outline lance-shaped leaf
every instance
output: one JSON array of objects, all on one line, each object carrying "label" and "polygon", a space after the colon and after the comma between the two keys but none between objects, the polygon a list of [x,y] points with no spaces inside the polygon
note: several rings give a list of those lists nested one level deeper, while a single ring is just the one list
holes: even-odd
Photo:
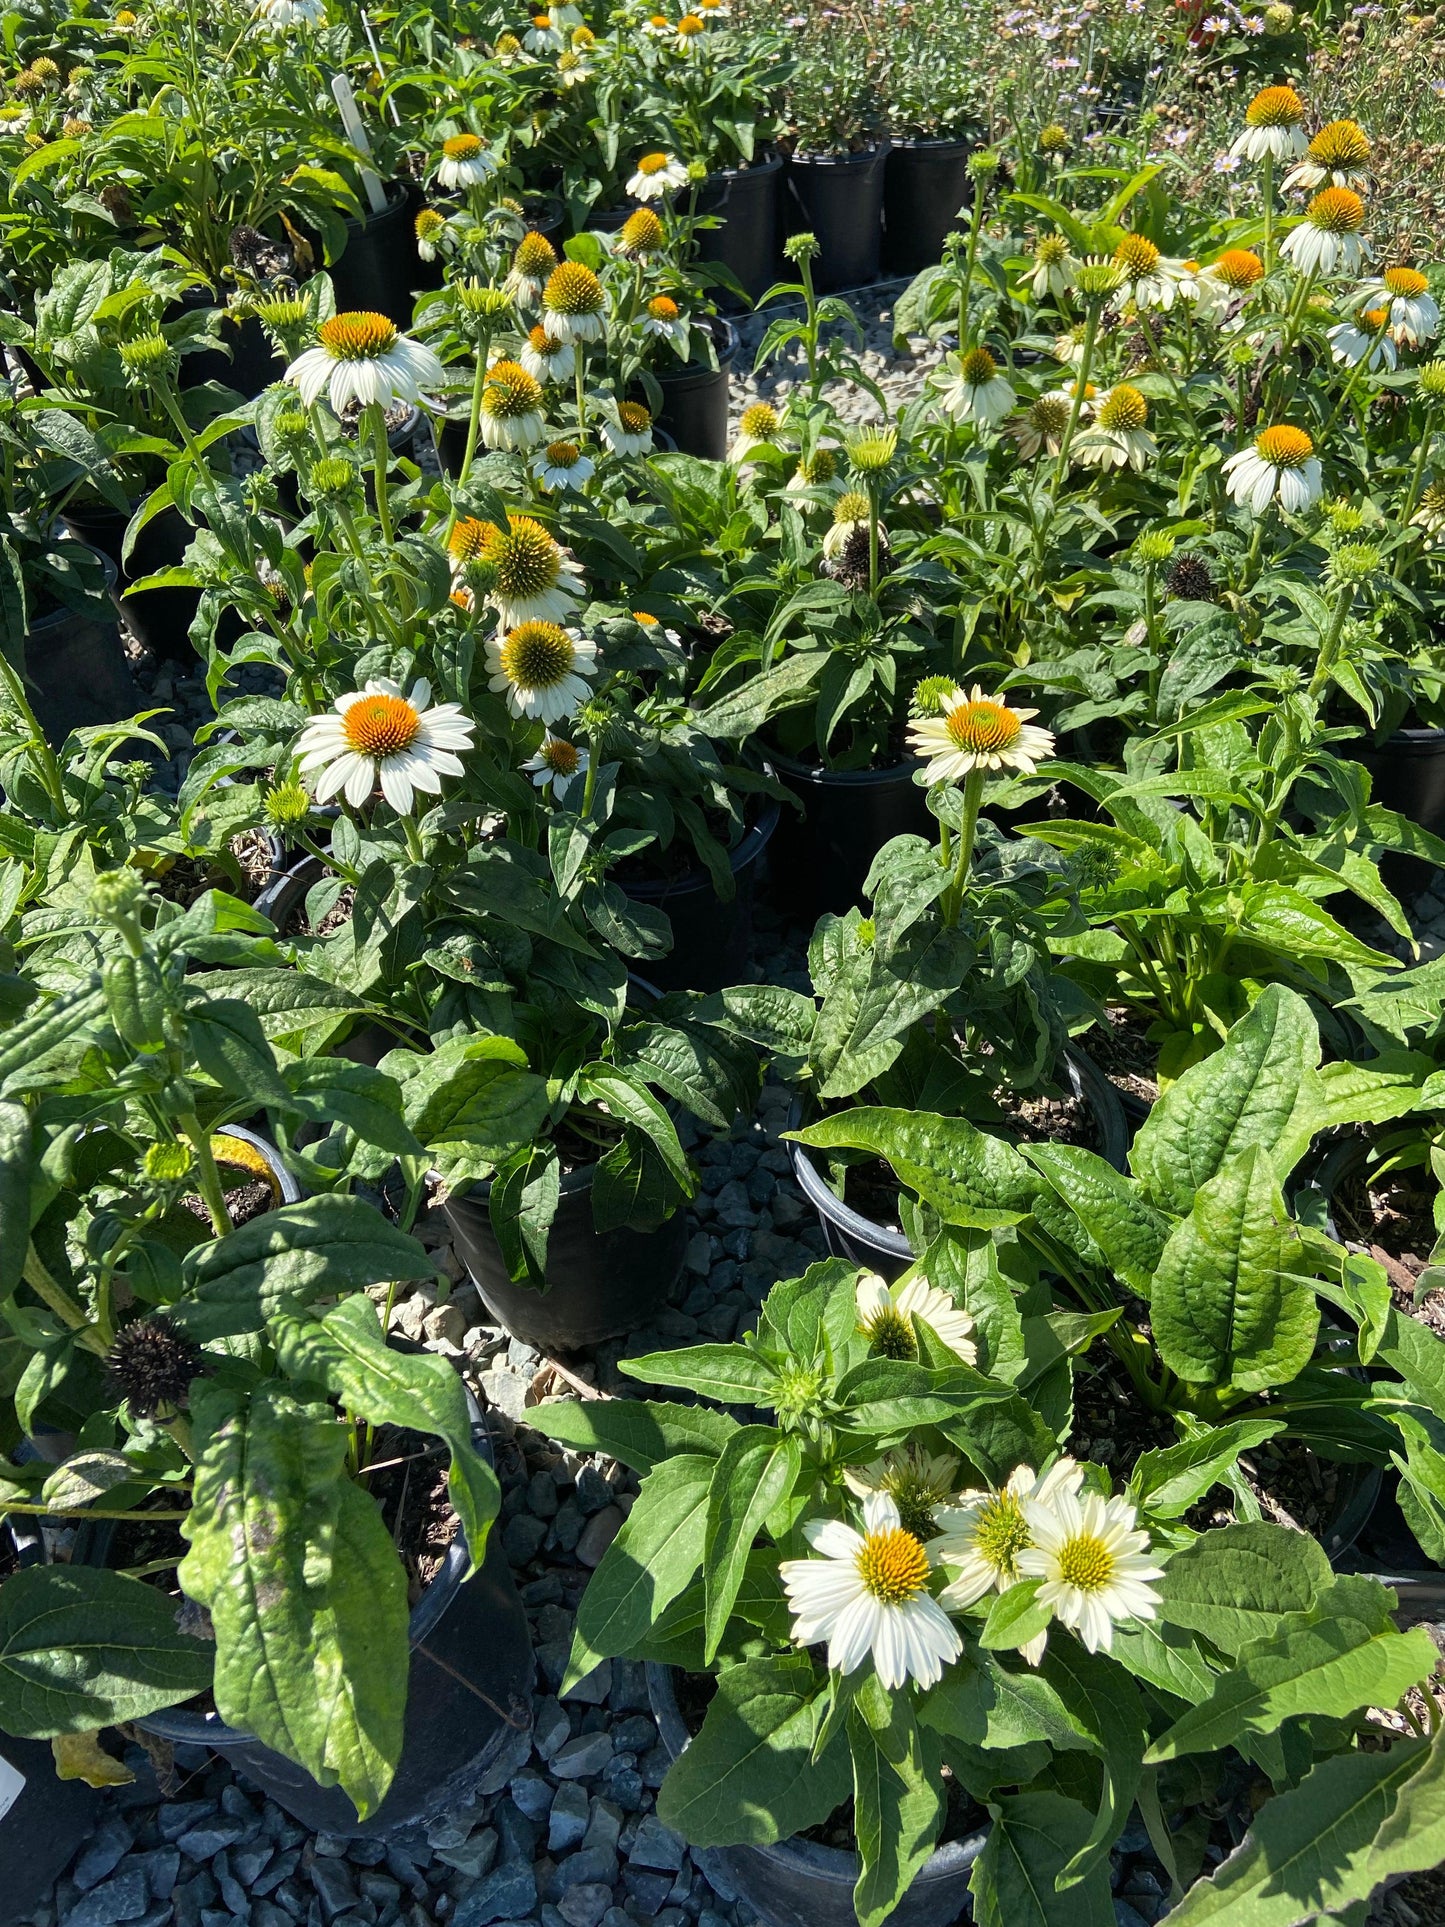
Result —
[{"label": "lance-shaped leaf", "polygon": [[1104,1762],[1100,1808],[1088,1839],[1080,1846],[1058,1876],[1062,1887],[1078,1887],[1102,1866],[1106,1869],[1109,1850],[1127,1819],[1139,1784],[1146,1734],[1144,1712],[1136,1685],[1110,1661],[1090,1653],[1077,1641],[1055,1639],[1046,1654],[1044,1671],[1080,1729],[1086,1733]]},{"label": "lance-shaped leaf", "polygon": [[1091,1816],[1083,1806],[1054,1792],[1035,1792],[1000,1800],[991,1808],[992,1824],[985,1847],[974,1867],[969,1886],[977,1927],[1113,1927],[1115,1915],[1106,1862],[1099,1864],[1084,1882],[1059,1891],[1056,1884],[1061,1871],[1083,1850],[1091,1831]]},{"label": "lance-shaped leaf", "polygon": [[540,1405],[528,1414],[528,1423],[561,1443],[583,1451],[605,1453],[644,1475],[675,1454],[702,1454],[715,1458],[739,1424],[730,1415],[705,1408],[659,1401],[615,1398],[560,1402]]},{"label": "lance-shaped leaf", "polygon": [[177,1629],[175,1604],[155,1589],[111,1571],[81,1566],[56,1565],[25,1569],[11,1575],[0,1590],[0,1729],[19,1738],[46,1739],[143,1717],[202,1692],[211,1682],[212,1648]]},{"label": "lance-shaped leaf", "polygon": [[798,1439],[767,1426],[745,1426],[732,1435],[712,1467],[705,1529],[706,1657],[710,1664],[717,1652],[741,1583],[753,1542],[773,1508],[791,1493],[800,1472],[801,1452]]},{"label": "lance-shaped leaf", "polygon": [[449,1496],[466,1538],[470,1575],[480,1568],[490,1527],[500,1506],[500,1492],[493,1467],[474,1447],[463,1382],[448,1360],[430,1353],[404,1353],[386,1346],[377,1309],[363,1292],[347,1297],[318,1322],[283,1314],[272,1321],[271,1330],[280,1362],[294,1380],[315,1382],[339,1400],[349,1415],[442,1438],[450,1450]]},{"label": "lance-shaped leaf", "polygon": [[864,1149],[887,1159],[902,1182],[951,1224],[997,1229],[1020,1221],[1043,1186],[1040,1177],[1011,1145],[980,1130],[963,1119],[881,1107],[863,1107],[841,1113],[788,1136],[814,1149]]},{"label": "lance-shaped leaf", "polygon": [[343,1475],[346,1432],[328,1403],[301,1400],[271,1381],[246,1392],[212,1381],[200,1381],[190,1400],[196,1461],[193,1503],[185,1529],[191,1545],[177,1575],[186,1594],[209,1609],[216,1635],[214,1693],[220,1717],[304,1767],[322,1786],[341,1785],[364,1818],[385,1796],[400,1752],[408,1671],[408,1614],[404,1573],[374,1503]]},{"label": "lance-shaped leaf", "polygon": [[1291,1226],[1268,1152],[1257,1145],[1244,1151],[1198,1190],[1190,1215],[1171,1232],[1154,1277],[1150,1316],[1159,1353],[1170,1369],[1189,1382],[1238,1391],[1258,1391],[1293,1380],[1312,1357],[1319,1319],[1318,1300],[1308,1279],[1300,1274],[1300,1243]]},{"label": "lance-shaped leaf", "polygon": [[171,1314],[201,1341],[260,1330],[273,1314],[303,1307],[317,1297],[332,1296],[378,1284],[432,1278],[436,1267],[422,1246],[360,1197],[327,1194],[270,1211],[223,1237],[195,1248],[184,1260],[189,1301],[175,1307]]},{"label": "lance-shaped leaf", "polygon": [[1045,1176],[1063,1202],[1071,1209],[1110,1267],[1135,1292],[1147,1301],[1172,1221],[1148,1202],[1139,1183],[1118,1172],[1102,1158],[1080,1147],[1059,1143],[1024,1147],[1024,1153]]},{"label": "lance-shaped leaf", "polygon": [[31,1137],[29,1114],[22,1104],[0,1103],[0,1300],[9,1299],[20,1283],[28,1251],[30,1233]]},{"label": "lance-shaped leaf", "polygon": [[1256,1418],[1205,1428],[1174,1445],[1142,1453],[1129,1482],[1129,1496],[1139,1508],[1160,1518],[1176,1518],[1207,1493],[1235,1463],[1242,1452],[1250,1450],[1285,1429],[1285,1419]]},{"label": "lance-shaped leaf", "polygon": [[778,1370],[755,1352],[739,1344],[703,1344],[672,1352],[661,1352],[619,1360],[619,1369],[645,1383],[676,1386],[727,1404],[772,1404],[780,1387]]},{"label": "lance-shaped leaf", "polygon": [[847,1712],[847,1735],[853,1765],[855,1830],[861,1866],[854,1892],[854,1910],[861,1927],[882,1927],[934,1850],[946,1808],[935,1740],[918,1730],[907,1694],[889,1694],[871,1673],[862,1682]]}]

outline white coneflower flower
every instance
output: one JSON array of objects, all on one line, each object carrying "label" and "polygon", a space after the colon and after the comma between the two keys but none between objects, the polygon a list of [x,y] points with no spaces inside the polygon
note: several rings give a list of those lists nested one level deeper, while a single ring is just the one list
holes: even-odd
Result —
[{"label": "white coneflower flower", "polygon": [[569,49],[558,55],[557,67],[558,76],[564,88],[572,88],[590,81],[594,76],[595,70],[582,54]]},{"label": "white coneflower flower", "polygon": [[571,35],[579,27],[585,26],[583,15],[577,6],[570,4],[550,5],[547,10],[550,23],[559,31]]},{"label": "white coneflower flower", "polygon": [[[948,1611],[963,1611],[975,1605],[989,1592],[1003,1593],[1019,1580],[1018,1556],[1034,1542],[1023,1506],[1029,1501],[1048,1506],[1059,1493],[1076,1493],[1084,1473],[1071,1458],[1062,1457],[1045,1473],[1037,1476],[1027,1464],[1017,1467],[1001,1490],[975,1489],[963,1492],[933,1516],[938,1535],[932,1547],[935,1564],[953,1574],[938,1597]],[[1021,1648],[1025,1660],[1035,1666],[1041,1661],[1047,1642],[1047,1629]]]},{"label": "white coneflower flower", "polygon": [[1382,368],[1392,373],[1397,363],[1397,350],[1394,342],[1385,330],[1389,317],[1389,308],[1382,306],[1361,311],[1356,322],[1342,322],[1327,329],[1333,360],[1352,366],[1365,361],[1370,372]]},{"label": "white coneflower flower", "polygon": [[990,771],[1007,770],[1031,776],[1039,763],[1054,754],[1054,735],[1027,720],[1038,713],[1034,708],[1013,707],[1001,698],[987,697],[977,684],[971,693],[959,689],[941,698],[942,714],[914,719],[909,726],[909,745],[915,754],[929,759],[925,774],[926,784],[960,781],[976,768]]},{"label": "white coneflower flower", "polygon": [[640,626],[649,640],[654,642],[661,641],[674,648],[682,648],[682,637],[677,631],[663,626],[659,618],[650,612],[634,609],[629,612],[632,620]]},{"label": "white coneflower flower", "polygon": [[661,198],[688,184],[688,168],[676,157],[660,150],[642,156],[633,175],[626,182],[626,192],[637,201],[647,202]]},{"label": "white coneflower flower", "polygon": [[490,689],[505,693],[508,707],[514,716],[535,718],[549,724],[570,715],[588,696],[588,679],[596,672],[596,644],[552,621],[529,620],[507,628],[506,633],[489,638],[485,646]]},{"label": "white coneflower flower", "polygon": [[939,407],[956,422],[974,422],[987,427],[993,427],[1012,410],[1015,398],[1012,386],[999,371],[996,360],[987,348],[975,347],[961,354],[950,355],[946,365],[950,377],[937,387]]},{"label": "white coneflower flower", "polygon": [[1377,282],[1365,289],[1360,297],[1360,306],[1372,310],[1386,307],[1388,311],[1388,334],[1396,345],[1417,349],[1435,338],[1440,328],[1440,308],[1429,289],[1427,277],[1409,266],[1391,266],[1381,271]]},{"label": "white coneflower flower", "polygon": [[540,383],[516,361],[498,359],[488,370],[481,396],[479,423],[482,440],[486,447],[494,450],[527,451],[545,439],[546,427],[542,407],[543,395]]},{"label": "white coneflower flower", "polygon": [[399,815],[410,812],[415,791],[439,794],[443,775],[460,776],[464,768],[455,751],[470,749],[474,723],[454,702],[430,706],[430,682],[418,679],[407,696],[392,680],[370,679],[362,690],[337,697],[332,714],[314,719],[304,727],[297,743],[298,768],[319,803],[340,792],[353,807],[361,807],[379,786],[386,801]]},{"label": "white coneflower flower", "polygon": [[1197,280],[1196,312],[1202,320],[1212,322],[1221,318],[1234,303],[1243,301],[1251,289],[1263,279],[1265,270],[1261,259],[1248,249],[1229,249],[1198,273]]},{"label": "white coneflower flower", "polygon": [[482,184],[496,171],[496,161],[481,138],[473,132],[465,132],[446,138],[442,144],[442,157],[436,169],[438,182],[448,190],[462,190]]},{"label": "white coneflower flower", "polygon": [[419,257],[426,262],[434,261],[444,247],[448,233],[447,222],[442,213],[436,209],[428,207],[420,210],[414,219],[414,232]]},{"label": "white coneflower flower", "polygon": [[1255,162],[1271,157],[1276,162],[1287,161],[1306,153],[1307,143],[1303,128],[1304,104],[1297,92],[1289,86],[1269,86],[1257,93],[1246,111],[1246,127],[1231,145],[1230,154]]},{"label": "white coneflower flower", "polygon": [[653,448],[653,423],[650,411],[641,404],[623,401],[611,405],[600,421],[601,436],[613,453],[620,456],[633,457],[647,454]]},{"label": "white coneflower flower", "polygon": [[864,1272],[857,1278],[856,1297],[860,1330],[867,1336],[875,1353],[893,1358],[914,1359],[919,1354],[912,1321],[916,1316],[928,1324],[943,1345],[968,1364],[977,1361],[973,1319],[948,1294],[932,1285],[919,1273],[891,1288],[878,1273]]},{"label": "white coneflower flower", "polygon": [[1039,395],[1024,411],[1007,422],[1004,429],[1017,443],[1021,456],[1033,460],[1042,450],[1055,457],[1059,455],[1071,413],[1071,402],[1067,396],[1057,391]]},{"label": "white coneflower flower", "polygon": [[543,487],[553,490],[580,489],[595,474],[595,463],[572,442],[561,440],[550,444],[533,459],[531,472]]},{"label": "white coneflower flower", "polygon": [[575,351],[571,344],[554,338],[539,324],[531,329],[518,357],[521,366],[538,382],[564,384],[572,380],[575,370]]},{"label": "white coneflower flower", "polygon": [[387,406],[395,400],[421,402],[421,389],[443,386],[447,376],[435,352],[400,333],[386,316],[367,311],[337,314],[319,324],[319,345],[303,352],[287,369],[285,379],[296,388],[308,407],[325,392],[338,416],[351,404]]},{"label": "white coneflower flower", "polygon": [[1156,245],[1143,235],[1126,234],[1113,255],[1113,264],[1123,272],[1125,283],[1137,309],[1169,310],[1173,306],[1177,292],[1177,264],[1165,259]]},{"label": "white coneflower flower", "polygon": [[673,24],[662,14],[653,14],[642,26],[641,31],[644,36],[651,39],[661,39],[671,37],[674,32]]},{"label": "white coneflower flower", "polygon": [[960,1462],[952,1453],[934,1454],[918,1443],[910,1443],[864,1465],[844,1467],[844,1483],[855,1496],[864,1497],[873,1492],[885,1492],[897,1506],[903,1528],[921,1540],[929,1539],[935,1531],[935,1513],[951,1501]]},{"label": "white coneflower flower", "polygon": [[1305,159],[1293,168],[1283,181],[1283,188],[1314,191],[1326,186],[1344,187],[1360,192],[1369,184],[1368,166],[1371,156],[1370,142],[1358,123],[1350,119],[1339,119],[1326,124],[1309,142]]},{"label": "white coneflower flower", "polygon": [[1080,464],[1108,469],[1127,465],[1141,471],[1158,452],[1157,444],[1147,429],[1148,407],[1146,399],[1136,387],[1122,383],[1114,386],[1097,402],[1089,429],[1074,443],[1072,452]]},{"label": "white coneflower flower", "polygon": [[685,341],[689,332],[689,325],[674,299],[665,295],[652,297],[647,303],[642,324],[643,332],[649,336],[675,342]]},{"label": "white coneflower flower", "polygon": [[596,274],[581,263],[565,259],[552,271],[545,285],[542,298],[543,324],[548,334],[557,340],[570,343],[595,341],[603,338],[608,300],[606,292]]},{"label": "white coneflower flower", "polygon": [[1330,187],[1321,191],[1311,202],[1303,219],[1292,229],[1281,245],[1281,252],[1302,273],[1316,272],[1327,276],[1339,272],[1356,275],[1371,252],[1359,233],[1364,221],[1364,205],[1359,196],[1350,189]]},{"label": "white coneflower flower", "polygon": [[744,409],[739,422],[739,430],[728,451],[728,461],[735,464],[743,461],[754,447],[773,443],[781,427],[778,411],[768,402],[757,402]]},{"label": "white coneflower flower", "polygon": [[706,22],[700,14],[693,12],[686,12],[677,22],[675,43],[676,51],[684,55],[690,54],[706,31]]},{"label": "white coneflower flower", "polygon": [[566,37],[563,31],[553,24],[549,13],[543,12],[534,15],[529,28],[522,38],[522,44],[528,52],[539,55],[562,51],[566,44]]},{"label": "white coneflower flower", "polygon": [[809,455],[800,455],[797,467],[785,486],[786,492],[797,493],[807,489],[825,490],[835,494],[842,492],[843,484],[838,472],[837,452],[831,447],[818,447]]},{"label": "white coneflower flower", "polygon": [[[833,520],[823,539],[822,552],[827,559],[835,559],[842,555],[856,534],[867,535],[869,524],[869,498],[860,491],[848,490],[839,495],[833,509]],[[880,524],[879,533],[880,546],[887,541],[886,531]]]},{"label": "white coneflower flower", "polygon": [[540,789],[550,787],[553,798],[560,803],[573,783],[587,774],[589,759],[587,752],[565,738],[555,737],[548,731],[537,751],[521,765],[522,770],[531,775],[534,785]]},{"label": "white coneflower flower", "polygon": [[1036,248],[1033,265],[1025,278],[1035,301],[1041,301],[1047,293],[1058,300],[1068,293],[1079,262],[1070,249],[1067,241],[1062,235],[1052,234],[1042,237]]},{"label": "white coneflower flower", "polygon": [[1432,540],[1445,531],[1445,484],[1433,481],[1423,489],[1418,508],[1411,518],[1411,525],[1421,527]]},{"label": "white coneflower flower", "polygon": [[1322,490],[1322,468],[1309,433],[1292,425],[1279,424],[1262,429],[1251,447],[1233,454],[1222,464],[1231,497],[1241,506],[1248,506],[1256,516],[1263,514],[1273,500],[1290,513],[1301,513],[1318,500]]},{"label": "white coneflower flower", "polygon": [[961,1636],[928,1590],[929,1552],[918,1538],[903,1529],[895,1502],[885,1493],[871,1493],[863,1502],[864,1534],[839,1521],[808,1521],[803,1534],[818,1558],[781,1561],[779,1571],[794,1618],[792,1637],[800,1647],[827,1641],[829,1667],[850,1675],[871,1656],[880,1683],[888,1690],[899,1690],[912,1678],[924,1689],[938,1683],[944,1668],[962,1652]]},{"label": "white coneflower flower", "polygon": [[1077,324],[1059,334],[1055,339],[1052,351],[1054,358],[1066,367],[1078,367],[1082,364],[1085,328],[1083,324]]},{"label": "white coneflower flower", "polygon": [[31,110],[18,101],[0,102],[0,137],[17,137],[24,134],[33,118]]},{"label": "white coneflower flower", "polygon": [[325,10],[321,0],[260,0],[259,16],[266,24],[278,28],[286,28],[298,25],[321,26],[325,21]]},{"label": "white coneflower flower", "polygon": [[529,231],[522,236],[515,250],[511,267],[503,283],[504,292],[520,306],[535,308],[540,305],[547,280],[558,264],[558,257],[546,237],[535,231]]},{"label": "white coneflower flower", "polygon": [[1136,1509],[1123,1498],[1059,1491],[1047,1502],[1025,1501],[1024,1511],[1034,1543],[1016,1555],[1020,1577],[1044,1580],[1037,1599],[1063,1624],[1076,1632],[1090,1652],[1111,1649],[1115,1623],[1131,1618],[1150,1620],[1157,1616],[1158,1594],[1152,1582],[1163,1577],[1163,1569],[1148,1559],[1149,1533],[1136,1528]]},{"label": "white coneflower flower", "polygon": [[531,516],[513,515],[506,530],[472,516],[458,519],[447,544],[454,575],[462,573],[474,560],[489,564],[495,581],[490,593],[505,628],[536,618],[559,623],[573,614],[573,604],[584,592],[584,583],[570,554]]}]

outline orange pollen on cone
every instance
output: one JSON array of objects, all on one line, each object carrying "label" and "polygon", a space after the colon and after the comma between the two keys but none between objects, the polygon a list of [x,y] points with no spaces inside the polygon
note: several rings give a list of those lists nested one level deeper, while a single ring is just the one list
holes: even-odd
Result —
[{"label": "orange pollen on cone", "polygon": [[944,720],[949,736],[960,749],[975,753],[989,753],[1006,749],[1018,739],[1022,726],[1020,718],[1004,703],[989,698],[962,702],[946,713]]},{"label": "orange pollen on cone", "polygon": [[420,719],[414,707],[404,699],[381,693],[372,693],[363,697],[347,709],[343,718],[343,733],[350,748],[358,753],[381,759],[400,753],[414,742],[420,728]]}]

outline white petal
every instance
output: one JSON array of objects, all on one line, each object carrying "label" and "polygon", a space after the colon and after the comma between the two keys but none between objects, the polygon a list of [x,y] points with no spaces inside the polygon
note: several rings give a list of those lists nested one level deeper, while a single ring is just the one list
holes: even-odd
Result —
[{"label": "white petal", "polygon": [[355,807],[359,807],[367,801],[375,785],[374,764],[370,758],[357,756],[357,766],[348,778],[345,788],[346,799]]}]

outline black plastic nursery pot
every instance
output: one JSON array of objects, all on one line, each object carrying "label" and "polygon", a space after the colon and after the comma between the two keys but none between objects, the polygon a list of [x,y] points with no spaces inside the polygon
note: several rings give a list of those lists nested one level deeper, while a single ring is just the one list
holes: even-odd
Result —
[{"label": "black plastic nursery pot", "polygon": [[735,328],[722,318],[711,318],[708,324],[713,334],[718,363],[716,370],[700,362],[652,370],[663,393],[656,426],[670,436],[680,452],[711,460],[725,459],[729,444],[728,426],[730,369],[740,346]]},{"label": "black plastic nursery pot", "polygon": [[[700,256],[727,268],[754,302],[778,278],[781,215],[780,193],[784,164],[781,154],[769,153],[744,168],[721,170],[708,176],[697,193],[696,214],[717,217],[723,225],[698,234]],[[724,293],[721,297],[730,307],[737,298]]]},{"label": "black plastic nursery pot", "polygon": [[[831,1255],[871,1268],[891,1282],[914,1262],[916,1254],[902,1232],[875,1222],[847,1205],[831,1188],[814,1151],[798,1143],[787,1144],[796,1182],[816,1211]],[[1097,1126],[1100,1153],[1117,1171],[1126,1171],[1130,1130],[1117,1090],[1090,1059],[1070,1048],[1065,1051],[1062,1082],[1073,1096],[1084,1100]],[[797,1129],[802,1121],[802,1105],[794,1105],[788,1129]]]},{"label": "black plastic nursery pot", "polygon": [[779,826],[769,858],[769,893],[774,903],[809,928],[823,911],[842,914],[859,902],[866,877],[879,850],[894,837],[904,834],[930,835],[932,827],[924,789],[913,781],[920,764],[912,759],[877,770],[835,771],[809,764],[770,749],[767,756],[779,777],[804,805],[802,817],[790,809]]},{"label": "black plastic nursery pot", "polygon": [[915,274],[940,262],[946,237],[959,226],[972,193],[967,161],[976,144],[970,140],[893,140],[885,167],[883,213],[883,266],[890,275]]},{"label": "black plastic nursery pot", "polygon": [[[237,317],[229,310],[223,310],[219,334],[226,348],[207,349],[181,356],[177,378],[180,389],[188,390],[213,382],[238,392],[247,401],[258,396],[284,373],[284,363],[275,353],[260,321],[253,315]],[[210,289],[188,290],[176,305],[181,312],[194,312],[219,305]]]},{"label": "black plastic nursery pot", "polygon": [[[137,713],[144,705],[125,656],[111,600],[98,597],[82,610],[60,607],[31,621],[24,639],[24,665],[29,701],[48,739],[57,746],[73,730],[117,721]],[[103,557],[108,578],[114,581],[114,567]]]},{"label": "black plastic nursery pot", "polygon": [[699,868],[675,878],[623,884],[625,894],[633,901],[662,909],[672,926],[673,948],[666,957],[648,962],[650,977],[660,990],[715,991],[740,980],[747,964],[757,884],[767,850],[778,825],[781,807],[775,799],[765,799],[759,814],[728,857],[735,887],[730,901],[719,899],[709,873]]},{"label": "black plastic nursery pot", "polygon": [[815,287],[821,292],[858,287],[877,279],[880,271],[884,185],[888,149],[886,143],[851,154],[831,156],[794,155],[788,160],[789,226],[794,231],[811,231],[819,242],[819,253],[812,264]]},{"label": "black plastic nursery pot", "polygon": [[176,508],[168,507],[152,518],[139,533],[128,561],[122,559],[123,542],[131,514],[102,503],[70,504],[62,518],[69,532],[105,556],[116,569],[124,616],[135,638],[162,659],[189,664],[197,659],[188,631],[199,607],[201,590],[189,587],[168,587],[145,591],[131,598],[123,593],[148,574],[179,565],[194,533]]},{"label": "black plastic nursery pot", "polygon": [[[1395,811],[1431,834],[1445,837],[1445,729],[1415,726],[1399,729],[1378,746],[1362,745],[1352,752],[1371,775],[1371,801]],[[1427,889],[1438,873],[1433,865],[1419,858],[1391,852],[1384,859],[1380,868],[1389,887],[1404,898]]]},{"label": "black plastic nursery pot", "polygon": [[410,326],[416,292],[432,285],[433,265],[422,262],[417,249],[414,228],[415,200],[407,185],[395,180],[386,184],[387,206],[379,213],[346,219],[347,240],[344,250],[330,268],[338,312],[363,310],[383,313],[401,330]]},{"label": "black plastic nursery pot", "polygon": [[[692,1857],[714,1889],[726,1900],[745,1900],[766,1927],[858,1927],[852,1892],[861,1871],[857,1854],[794,1837],[771,1845],[691,1849]],[[970,1872],[988,1840],[986,1828],[960,1840],[947,1842],[934,1851],[885,1923],[887,1927],[948,1927],[971,1918],[967,1888]],[[674,1670],[648,1661],[647,1677],[650,1706],[669,1760],[676,1760],[691,1739],[677,1702]]]}]

